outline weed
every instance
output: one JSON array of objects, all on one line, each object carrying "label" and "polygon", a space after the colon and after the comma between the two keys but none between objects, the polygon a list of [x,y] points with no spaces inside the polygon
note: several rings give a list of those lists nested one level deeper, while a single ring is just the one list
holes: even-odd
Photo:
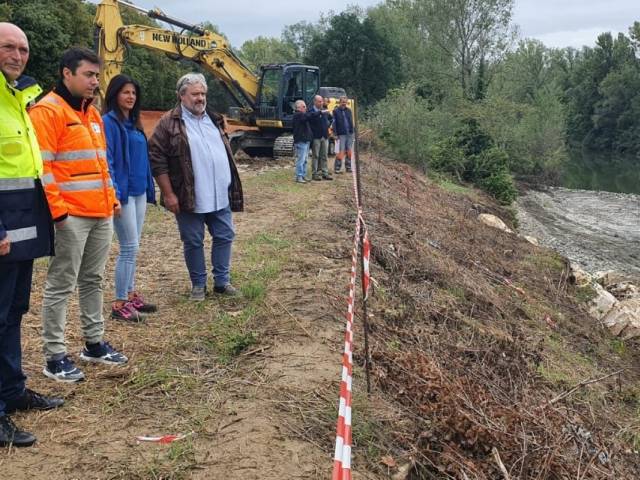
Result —
[{"label": "weed", "polygon": [[624,356],[627,352],[626,345],[624,341],[624,340],[617,338],[613,338],[611,341],[611,349],[616,353],[621,356]]},{"label": "weed", "polygon": [[553,384],[559,384],[563,386],[576,384],[585,379],[594,377],[599,373],[594,363],[593,359],[574,350],[571,345],[567,344],[561,336],[552,333],[545,341],[545,359],[538,367],[538,373],[544,378]]},{"label": "weed", "polygon": [[586,303],[595,298],[597,294],[596,290],[590,285],[586,285],[584,286],[580,286],[576,288],[575,293],[575,297],[578,303]]},{"label": "weed", "polygon": [[257,334],[249,328],[249,325],[256,315],[256,309],[250,305],[240,312],[233,314],[225,312],[219,312],[214,321],[209,324],[208,331],[204,334],[200,340],[201,344],[208,350],[216,354],[220,362],[224,364],[228,363],[235,357],[247,348],[257,342]]},{"label": "weed", "polygon": [[265,282],[260,278],[254,278],[256,279],[250,280],[242,285],[241,290],[243,297],[250,301],[259,301],[263,299],[266,293],[267,288]]},{"label": "weed", "polygon": [[546,269],[556,273],[562,272],[565,268],[565,261],[561,255],[551,251],[542,251],[542,252],[526,256],[524,260],[539,269]]}]

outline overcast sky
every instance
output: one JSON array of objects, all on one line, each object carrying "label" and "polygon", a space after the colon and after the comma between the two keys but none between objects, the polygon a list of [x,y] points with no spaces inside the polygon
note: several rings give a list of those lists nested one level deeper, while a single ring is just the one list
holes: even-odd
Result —
[{"label": "overcast sky", "polygon": [[[244,0],[223,1],[217,0],[200,1],[190,0],[135,0],[136,5],[146,8],[159,7],[169,15],[195,23],[208,20],[219,26],[235,47],[239,47],[245,40],[260,36],[279,36],[283,26],[303,20],[314,22],[319,16],[321,11],[342,11],[349,3],[366,7],[378,4],[381,0],[325,0],[321,2],[309,2],[298,0],[270,0],[266,1]],[[548,45],[557,47],[591,45],[595,42],[597,35],[605,31],[626,32],[633,22],[640,19],[640,0],[515,0],[515,21],[520,27],[522,36],[538,38]]]}]

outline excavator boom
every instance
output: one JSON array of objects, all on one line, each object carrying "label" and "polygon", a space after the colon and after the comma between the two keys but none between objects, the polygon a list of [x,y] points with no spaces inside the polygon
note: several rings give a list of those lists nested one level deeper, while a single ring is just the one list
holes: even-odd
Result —
[{"label": "excavator boom", "polygon": [[[214,76],[235,101],[237,106],[229,110],[227,118],[229,123],[243,128],[232,133],[232,148],[241,149],[251,156],[291,156],[293,152],[292,124],[296,101],[311,102],[320,85],[320,72],[318,67],[296,63],[276,64],[261,66],[260,78],[247,67],[235,53],[224,36],[171,17],[158,10],[146,10],[124,0],[103,0],[98,4],[95,20],[95,47],[104,64],[99,87],[104,93],[112,78],[121,72],[125,59],[126,51],[129,46],[136,46],[163,53],[176,60],[190,60],[200,65]],[[119,7],[132,8],[147,17],[163,21],[182,29],[178,32],[154,26],[138,25],[124,25]]]},{"label": "excavator boom", "polygon": [[[138,46],[163,53],[181,59],[191,60],[201,65],[218,79],[232,95],[239,106],[254,110],[259,88],[259,78],[239,59],[223,36],[186,23],[168,16],[157,10],[146,10],[122,0],[103,0],[98,6],[95,19],[96,31],[95,44],[104,63],[100,86],[103,93],[113,77],[121,72],[125,57],[127,45]],[[133,8],[151,18],[159,19],[193,33],[186,34],[151,26],[139,25],[124,25],[120,13],[120,5]]]}]

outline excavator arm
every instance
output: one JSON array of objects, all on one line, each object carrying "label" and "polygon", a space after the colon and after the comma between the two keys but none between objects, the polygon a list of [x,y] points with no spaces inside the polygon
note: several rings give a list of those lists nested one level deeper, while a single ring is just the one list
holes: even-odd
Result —
[{"label": "excavator arm", "polygon": [[[255,109],[259,86],[259,80],[251,70],[237,57],[224,37],[220,35],[169,17],[157,10],[146,10],[122,0],[103,0],[98,4],[95,21],[96,28],[95,43],[99,55],[103,62],[103,71],[100,81],[100,87],[103,94],[111,79],[121,72],[125,59],[127,46],[131,45],[165,53],[173,58],[190,60],[200,65],[216,77],[231,95],[239,106],[249,110]],[[177,33],[173,31],[150,26],[138,25],[124,25],[120,12],[120,5],[132,8],[152,18],[160,19],[190,32],[191,34]]]}]

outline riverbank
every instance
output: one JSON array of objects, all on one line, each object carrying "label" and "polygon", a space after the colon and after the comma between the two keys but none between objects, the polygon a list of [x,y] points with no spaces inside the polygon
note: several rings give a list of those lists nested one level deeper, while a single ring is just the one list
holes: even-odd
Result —
[{"label": "riverbank", "polygon": [[587,271],[615,270],[640,279],[640,195],[559,188],[546,188],[539,190],[527,190],[517,201],[519,228],[521,233],[535,237],[544,245],[554,249],[578,264]]}]

